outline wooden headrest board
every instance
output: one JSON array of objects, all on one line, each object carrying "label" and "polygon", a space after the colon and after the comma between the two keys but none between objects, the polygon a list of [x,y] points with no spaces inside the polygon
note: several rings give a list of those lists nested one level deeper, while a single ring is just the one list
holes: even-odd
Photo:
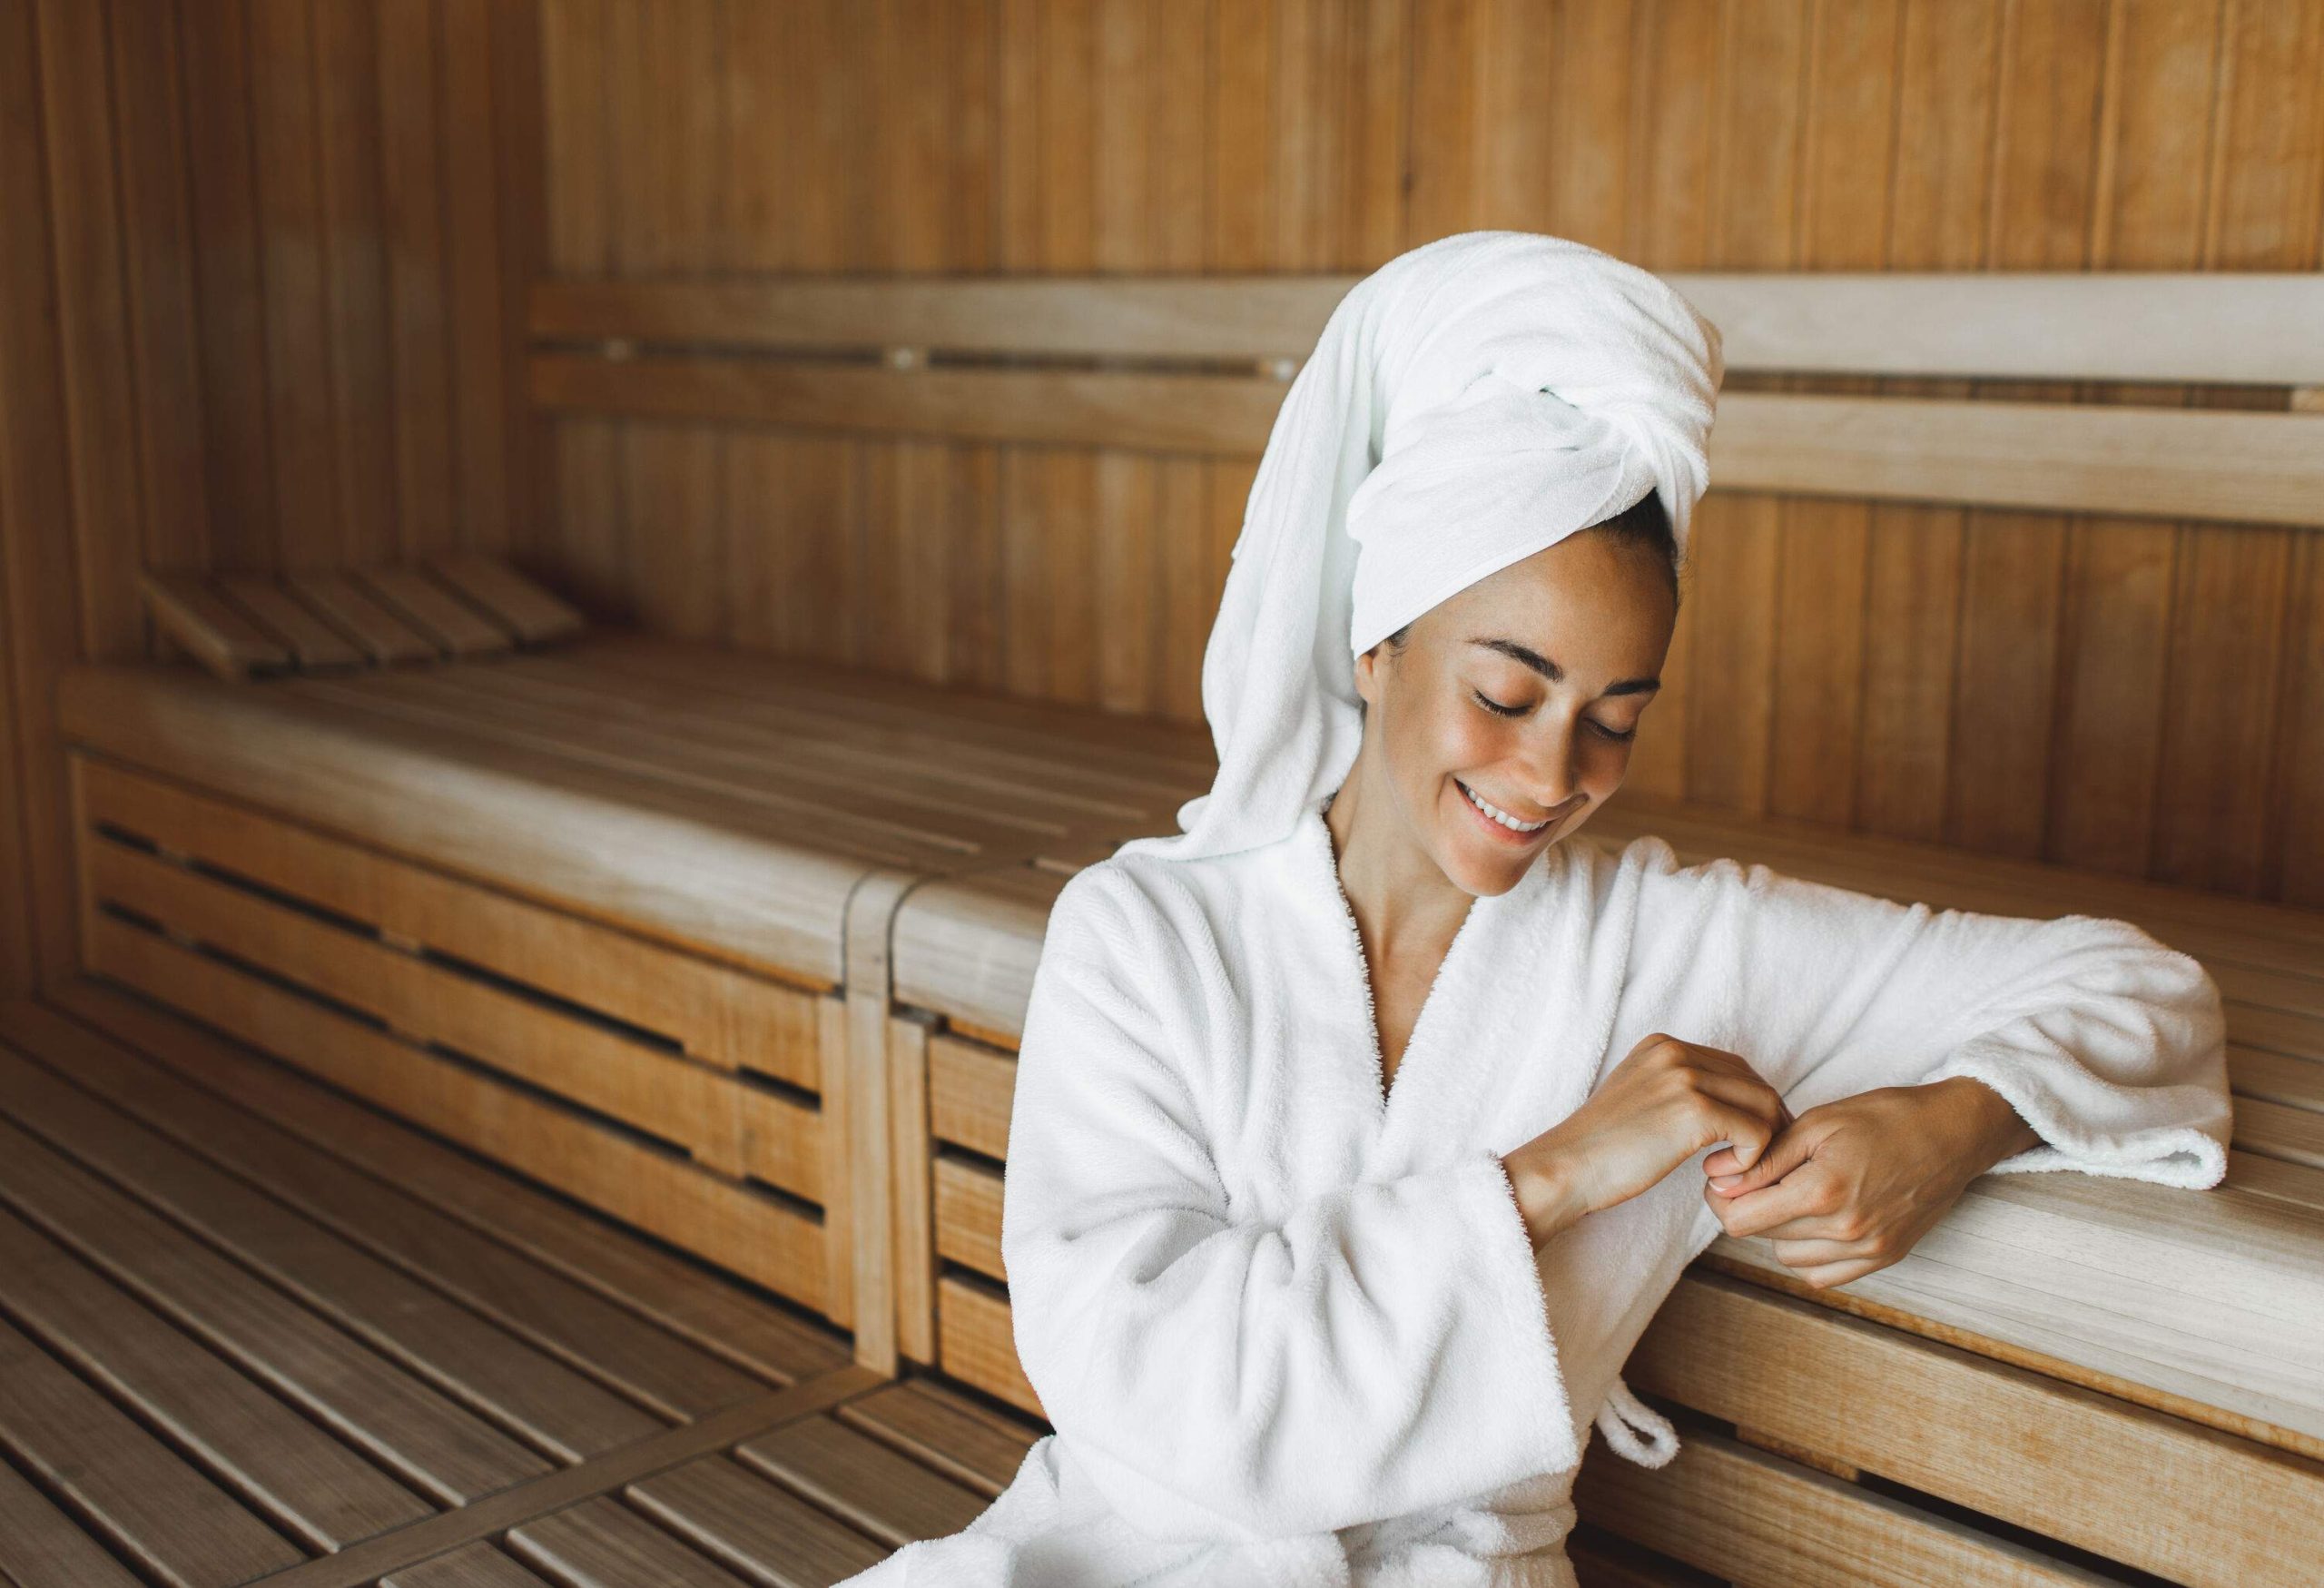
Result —
[{"label": "wooden headrest board", "polygon": [[[2185,518],[2324,526],[2324,274],[1679,275],[1668,278],[1722,330],[1729,373],[2069,382],[2055,400],[1735,390],[1723,396],[1711,453],[1715,488]],[[1356,276],[789,279],[745,282],[544,281],[532,293],[534,400],[551,409],[1245,457],[1261,451],[1289,379]],[[2240,387],[2231,409],[2079,400],[2073,382]]]}]

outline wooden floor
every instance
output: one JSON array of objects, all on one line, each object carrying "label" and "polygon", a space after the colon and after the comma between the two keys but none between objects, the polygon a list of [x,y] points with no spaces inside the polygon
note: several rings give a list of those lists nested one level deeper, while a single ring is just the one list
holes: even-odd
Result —
[{"label": "wooden floor", "polygon": [[828,1584],[871,1565],[905,1541],[960,1530],[1008,1483],[1040,1427],[931,1381],[886,1382],[851,1364],[844,1335],[382,1115],[116,992],[84,985],[0,1015],[0,1582],[34,1587],[267,1584]]},{"label": "wooden floor", "polygon": [[[125,992],[87,981],[0,1011],[0,1583],[9,1588],[214,1588],[261,1582],[276,1588],[761,1585],[820,1588],[861,1572],[905,1543],[960,1531],[1007,1484],[1046,1425],[931,1376],[886,1381],[851,1362],[848,1337],[811,1316]],[[1716,1580],[1584,1526],[1570,1542],[1590,1588],[1696,1588]]]}]

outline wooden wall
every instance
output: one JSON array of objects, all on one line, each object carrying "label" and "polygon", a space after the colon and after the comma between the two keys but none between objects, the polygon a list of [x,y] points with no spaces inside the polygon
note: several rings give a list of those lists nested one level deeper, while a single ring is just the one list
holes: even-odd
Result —
[{"label": "wooden wall", "polygon": [[[49,698],[64,662],[143,650],[132,576],[140,563],[329,561],[455,541],[506,549],[596,607],[669,631],[1106,706],[1198,719],[1200,652],[1251,477],[1249,462],[575,419],[536,432],[518,380],[521,291],[533,273],[1362,271],[1445,231],[1501,224],[1567,233],[1659,268],[2317,269],[2324,219],[2324,0],[0,0],[0,585],[8,684],[1,704],[0,987],[70,962]],[[1652,714],[1634,780],[1649,790],[2324,905],[2324,541],[2301,532],[1732,497],[1709,504],[1669,695]],[[2142,400],[2236,401],[2235,394],[2146,391]]]},{"label": "wooden wall", "polygon": [[[1447,231],[1503,225],[1572,235],[1659,269],[2317,269],[2324,215],[2324,0],[542,0],[549,269],[584,278],[705,271],[1358,271]],[[1670,694],[1650,715],[1634,783],[1656,793],[2324,904],[2324,541],[2304,532],[1729,495],[1709,505]],[[1250,478],[1250,465],[1076,449],[806,438],[771,430],[586,419],[556,425],[556,510],[542,553],[586,597],[665,629],[956,681],[1199,719],[1199,656]],[[2235,401],[2234,395],[2143,391],[2140,400]]]},{"label": "wooden wall", "polygon": [[537,17],[531,5],[487,0],[0,0],[0,595],[6,678],[0,712],[0,991],[72,965],[61,775],[51,705],[57,669],[74,659],[137,656],[149,647],[134,583],[140,567],[330,564],[463,543],[524,552],[536,520],[519,366],[522,292],[537,263]]}]

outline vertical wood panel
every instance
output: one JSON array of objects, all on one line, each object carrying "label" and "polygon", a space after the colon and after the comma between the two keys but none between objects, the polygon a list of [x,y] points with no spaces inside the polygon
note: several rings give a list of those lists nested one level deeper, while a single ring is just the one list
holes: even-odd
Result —
[{"label": "vertical wood panel", "polygon": [[286,564],[328,567],[341,561],[340,505],[334,469],[334,406],[326,311],[312,35],[313,8],[308,0],[249,0],[251,95],[263,301],[267,416],[273,463],[277,543]]},{"label": "vertical wood panel", "polygon": [[208,485],[203,450],[204,397],[200,380],[189,190],[185,177],[186,139],[174,7],[165,4],[115,0],[109,9],[113,55],[123,247],[138,428],[138,469],[143,479],[143,560],[156,566],[202,566],[209,559]]},{"label": "vertical wood panel", "polygon": [[280,560],[266,387],[266,326],[250,88],[246,0],[213,0],[197,11],[181,9],[178,30],[186,82],[187,158],[192,202],[209,522],[212,552],[222,565],[271,567]]},{"label": "vertical wood panel", "polygon": [[[2274,828],[2269,796],[2277,787],[2280,697],[2296,640],[2289,632],[2294,538],[2313,538],[2313,532],[2201,523],[2181,531],[2151,873],[2165,880],[2242,893],[2261,891]],[[2232,0],[2227,9],[2206,264],[2215,268],[2313,271],[2319,267],[2319,217],[2324,199],[2324,7]]]},{"label": "vertical wood panel", "polygon": [[[2136,874],[2144,871],[2152,831],[2170,620],[2179,532],[2172,525],[2125,518],[2085,518],[2071,525],[2067,548],[2058,713],[2044,852],[2053,860]],[[2116,5],[2110,13],[2093,264],[2100,268],[2188,271],[2200,265],[2221,16],[2218,5]],[[2107,390],[2108,397],[2167,404],[2184,400],[2175,390]]]},{"label": "vertical wood panel", "polygon": [[[1761,811],[1768,804],[1780,538],[1785,505],[1777,498],[1755,494],[1732,496],[1706,518],[1697,546],[1693,653],[1688,686],[1687,776],[1689,794],[1735,810]],[[1711,245],[1723,263],[1754,269],[1783,269],[1794,263],[1797,250],[1798,182],[1807,82],[1808,21],[1805,0],[1728,0],[1720,12],[1721,66],[1715,135]]]},{"label": "vertical wood panel", "polygon": [[[1712,256],[1709,229],[1712,154],[1722,56],[1717,0],[1639,0],[1629,72],[1633,84],[1630,138],[1645,178],[1627,217],[1627,256],[1652,269],[1676,271],[1706,267]],[[1707,498],[1692,522],[1680,610],[1659,693],[1644,715],[1627,784],[1659,798],[1679,798],[1689,792],[1691,705],[1704,585],[1700,547],[1722,532],[1723,497]]]},{"label": "vertical wood panel", "polygon": [[118,207],[110,56],[104,6],[80,0],[43,0],[38,8],[39,57],[46,130],[56,311],[84,641],[97,655],[119,659],[142,650],[143,629],[133,577],[141,556],[143,509],[138,469],[123,464],[138,454],[138,432]]},{"label": "vertical wood panel", "polygon": [[453,497],[452,419],[443,225],[444,111],[437,68],[440,30],[436,0],[379,0],[375,71],[382,118],[379,148],[389,367],[388,393],[391,428],[397,550],[407,555],[447,546],[456,521]]},{"label": "vertical wood panel", "polygon": [[[2063,516],[1978,509],[1968,514],[1945,835],[1968,847],[2033,857],[2042,850],[2055,702],[2066,528]],[[2105,26],[2104,0],[2010,0],[2004,6],[1993,201],[1988,214],[1987,261],[2003,270],[2073,270],[2087,263]],[[1994,386],[1994,395],[2064,398],[2071,388]]]},{"label": "vertical wood panel", "polygon": [[[1856,819],[1870,831],[1931,841],[1943,833],[1967,516],[1961,508],[1881,503],[1871,511],[1866,579],[1863,701],[1856,774]],[[1904,14],[1897,67],[1898,134],[1895,151],[1888,264],[1903,270],[1971,270],[1982,265],[1991,178],[1991,149],[1998,107],[1998,0],[1909,0]],[[1925,382],[1903,387],[1930,395],[1966,396],[1965,384]]]},{"label": "vertical wood panel", "polygon": [[62,761],[56,747],[54,685],[59,666],[83,652],[84,638],[75,582],[72,487],[67,469],[68,428],[54,274],[39,31],[32,0],[0,0],[0,232],[8,241],[0,250],[0,524],[5,525],[7,621],[3,640],[9,666],[25,858],[32,886],[35,969],[44,981],[64,975],[74,964],[69,831],[65,822]]},{"label": "vertical wood panel", "polygon": [[[497,112],[491,0],[441,0],[441,51],[438,63],[447,139],[444,165],[447,286],[457,533],[433,536],[429,526],[414,526],[414,538],[424,543],[453,542],[487,551],[506,551],[512,543],[510,467],[504,380],[509,378],[502,323],[504,302],[497,178],[493,132]],[[673,166],[673,181],[683,185],[687,166]]]},{"label": "vertical wood panel", "polygon": [[[1870,510],[1867,504],[1802,499],[1785,504],[1778,543],[1768,773],[1768,807],[1781,814],[1846,824],[1852,821],[1863,706],[1865,620],[1869,569]],[[1895,65],[1901,35],[1902,4],[1817,2],[1812,8],[1799,222],[1801,266],[1812,270],[1879,270],[1885,260],[1893,162],[1866,159],[1866,151],[1891,149],[1896,127]]]},{"label": "vertical wood panel", "polygon": [[[317,7],[313,14],[318,140],[313,153],[320,167],[326,316],[329,332],[337,498],[335,547],[345,560],[359,563],[385,560],[398,550],[394,439],[390,429],[382,138],[378,54],[381,38],[374,0],[341,0]],[[407,84],[391,81],[389,93],[400,97]]]}]

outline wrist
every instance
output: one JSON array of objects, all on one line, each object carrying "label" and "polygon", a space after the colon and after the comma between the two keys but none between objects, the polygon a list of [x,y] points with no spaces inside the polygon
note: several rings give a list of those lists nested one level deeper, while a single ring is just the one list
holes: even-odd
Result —
[{"label": "wrist", "polygon": [[1982,1173],[1996,1163],[2042,1144],[2042,1138],[1997,1089],[1974,1077],[1957,1074],[1929,1084],[1931,1090],[1941,1092],[1949,1105],[1959,1111],[1965,1150],[1977,1173]]},{"label": "wrist", "polygon": [[1536,1249],[1561,1230],[1571,1226],[1590,1210],[1581,1188],[1571,1171],[1571,1161],[1561,1157],[1530,1153],[1521,1149],[1503,1156],[1502,1161],[1507,1172],[1531,1242]]}]

